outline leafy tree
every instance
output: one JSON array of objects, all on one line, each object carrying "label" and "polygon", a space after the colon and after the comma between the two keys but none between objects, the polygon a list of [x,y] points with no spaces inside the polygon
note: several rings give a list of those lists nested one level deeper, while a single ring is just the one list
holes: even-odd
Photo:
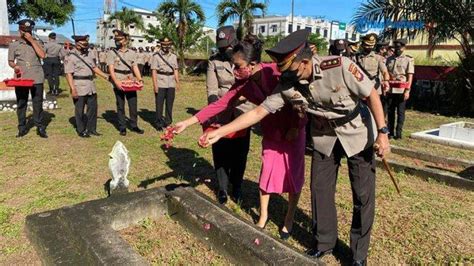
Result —
[{"label": "leafy tree", "polygon": [[317,53],[320,55],[326,55],[328,50],[328,43],[325,38],[321,37],[321,35],[317,33],[311,33],[309,37],[309,43],[313,44],[315,45],[317,49]]},{"label": "leafy tree", "polygon": [[74,11],[74,6],[71,0],[37,0],[33,1],[29,0],[7,0],[8,15],[10,22],[14,22],[18,20],[22,17],[26,17],[35,20],[42,20],[48,23],[60,26],[65,24],[69,19],[71,15]]},{"label": "leafy tree", "polygon": [[[183,55],[182,67],[181,69],[184,74],[184,55],[187,51],[191,51],[191,52],[199,50],[195,47],[200,45],[200,41],[204,35],[203,28],[203,24],[190,20],[188,26],[188,30],[185,35],[183,40],[182,45],[175,46],[177,50],[178,55]],[[177,29],[175,24],[167,19],[160,19],[160,24],[156,27],[150,24],[148,26],[145,37],[148,40],[152,40],[161,39],[167,36],[175,44],[179,43],[180,39]]]},{"label": "leafy tree", "polygon": [[251,32],[252,22],[253,24],[254,13],[258,10],[260,10],[264,16],[268,5],[268,1],[264,1],[263,3],[257,2],[254,0],[223,0],[216,6],[216,11],[218,15],[218,22],[220,26],[223,26],[226,21],[230,19],[235,19],[237,18],[239,22],[237,30],[237,38],[241,41],[246,32]]},{"label": "leafy tree", "polygon": [[195,37],[200,32],[193,32],[200,27],[202,32],[202,24],[205,19],[205,15],[201,6],[193,0],[166,0],[159,5],[157,9],[158,17],[163,16],[167,22],[165,24],[176,23],[177,25],[176,30],[177,34],[177,38],[175,42],[182,71],[184,71],[185,62],[184,60],[185,50],[190,46],[186,45],[189,41],[196,40]]},{"label": "leafy tree", "polygon": [[129,32],[129,25],[133,25],[137,28],[142,30],[144,29],[144,25],[142,17],[135,12],[135,11],[128,9],[124,6],[121,11],[118,11],[111,15],[108,20],[108,23],[110,23],[114,20],[118,21],[118,28],[126,32]]}]

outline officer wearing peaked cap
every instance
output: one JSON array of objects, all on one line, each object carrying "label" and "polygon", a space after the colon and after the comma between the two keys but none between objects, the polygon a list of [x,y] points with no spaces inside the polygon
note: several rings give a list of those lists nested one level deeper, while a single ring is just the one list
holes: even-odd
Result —
[{"label": "officer wearing peaked cap", "polygon": [[113,30],[116,49],[110,49],[107,54],[106,61],[111,79],[114,85],[114,92],[116,99],[118,121],[120,135],[125,136],[127,127],[126,123],[125,108],[125,101],[128,101],[130,117],[130,130],[143,135],[144,131],[138,127],[137,92],[135,91],[124,91],[122,87],[122,82],[135,79],[137,81],[143,83],[142,77],[137,65],[136,59],[137,57],[136,52],[128,48],[129,39],[129,35],[122,31],[116,29]]},{"label": "officer wearing peaked cap", "polygon": [[347,44],[346,40],[342,39],[336,39],[330,47],[329,50],[330,55],[334,55],[341,56],[345,55],[347,51]]},{"label": "officer wearing peaked cap", "polygon": [[26,117],[26,113],[29,93],[31,94],[33,105],[33,119],[39,136],[43,138],[48,138],[43,119],[43,91],[44,75],[41,60],[46,56],[43,45],[37,40],[33,38],[32,31],[35,25],[34,21],[27,19],[23,19],[18,22],[21,39],[9,45],[8,56],[8,63],[15,71],[17,78],[26,79],[31,79],[34,83],[32,87],[16,87],[15,91],[17,99],[18,132],[17,137],[22,137],[28,133]]},{"label": "officer wearing peaked cap", "polygon": [[[95,60],[93,53],[89,51],[89,35],[82,36],[76,35],[71,37],[75,40],[75,48],[68,53],[64,60],[64,71],[66,75],[66,79],[70,88],[71,98],[72,96],[75,107],[75,112],[76,130],[78,135],[83,138],[88,138],[90,135],[101,136],[96,130],[97,122],[97,93],[94,79],[96,74],[107,80],[108,76],[99,69]],[[85,106],[87,106],[87,113],[84,115]]]},{"label": "officer wearing peaked cap", "polygon": [[375,53],[374,49],[376,45],[377,41],[377,35],[374,33],[365,35],[362,39],[362,45],[361,53],[356,57],[356,61],[359,66],[364,72],[370,80],[372,80],[377,91],[381,98],[385,116],[387,113],[387,109],[386,93],[389,88],[388,85],[389,76],[384,57]]},{"label": "officer wearing peaked cap", "polygon": [[[177,56],[171,50],[172,46],[172,42],[169,38],[165,37],[160,40],[161,49],[152,55],[150,66],[152,72],[152,78],[155,95],[155,100],[156,116],[155,125],[156,129],[160,131],[169,126],[172,122],[172,113],[176,92],[179,88],[179,78]],[[164,110],[165,104],[166,102],[166,109]],[[163,110],[165,114],[163,116]]]},{"label": "officer wearing peaked cap", "polygon": [[[354,264],[365,265],[370,240],[370,236],[375,212],[375,163],[373,146],[375,141],[378,145],[377,154],[383,156],[389,152],[388,138],[381,103],[373,84],[356,64],[347,58],[332,56],[327,57],[313,56],[306,42],[310,31],[300,30],[291,34],[267,52],[277,64],[282,74],[278,87],[260,106],[244,114],[232,122],[208,134],[204,142],[212,144],[225,134],[248,127],[259,121],[267,115],[278,111],[286,104],[291,104],[296,108],[312,114],[311,133],[315,150],[313,154],[311,180],[313,225],[315,244],[314,248],[308,251],[309,255],[319,258],[330,252],[337,243],[337,218],[334,198],[337,174],[341,158],[347,156],[354,204],[350,246],[353,253]],[[368,107],[361,103],[366,98]],[[374,119],[379,132],[373,125]]]},{"label": "officer wearing peaked cap", "polygon": [[405,48],[407,41],[406,39],[398,39],[394,41],[394,54],[387,59],[386,63],[390,78],[390,88],[388,96],[388,125],[390,132],[390,136],[396,139],[402,138],[402,134],[405,117],[406,102],[410,96],[410,90],[413,79],[414,71],[414,59],[410,56],[404,54]]},{"label": "officer wearing peaked cap", "polygon": [[359,54],[359,42],[355,41],[347,40],[347,52],[345,56],[346,56],[352,60],[352,61],[356,61],[356,59]]}]

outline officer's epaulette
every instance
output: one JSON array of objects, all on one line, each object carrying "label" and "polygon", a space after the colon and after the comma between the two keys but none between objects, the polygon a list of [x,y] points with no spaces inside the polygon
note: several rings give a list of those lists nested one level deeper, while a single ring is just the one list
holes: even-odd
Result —
[{"label": "officer's epaulette", "polygon": [[325,70],[341,66],[342,62],[341,57],[337,57],[337,58],[330,59],[322,61],[320,64],[320,68],[321,70]]}]

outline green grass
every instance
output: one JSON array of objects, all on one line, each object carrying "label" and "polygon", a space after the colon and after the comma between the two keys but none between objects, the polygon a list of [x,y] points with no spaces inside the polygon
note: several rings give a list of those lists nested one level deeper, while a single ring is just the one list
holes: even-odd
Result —
[{"label": "green grass", "polygon": [[[129,151],[132,162],[129,176],[132,191],[185,181],[213,198],[212,188],[215,184],[213,178],[211,150],[198,148],[197,141],[202,129],[197,125],[176,137],[174,148],[163,150],[158,134],[147,121],[153,120],[154,98],[150,80],[146,79],[145,89],[139,95],[140,126],[146,130],[144,136],[131,133],[121,138],[113,125],[104,119],[104,114],[115,111],[115,101],[110,85],[98,79],[99,103],[98,131],[104,136],[87,139],[78,138],[69,120],[74,115],[72,102],[66,92],[59,99],[60,109],[48,113],[52,120],[47,129],[51,138],[44,140],[36,136],[34,129],[24,138],[16,140],[16,113],[0,113],[0,189],[0,265],[39,264],[39,258],[29,243],[24,232],[24,219],[29,214],[105,197],[103,185],[110,177],[108,166],[108,154],[117,140],[122,141]],[[369,261],[373,264],[422,263],[472,262],[474,251],[474,237],[471,230],[474,219],[474,192],[450,187],[434,181],[425,181],[413,176],[402,173],[396,173],[402,192],[402,197],[398,197],[388,176],[382,169],[377,169],[376,216],[372,238]],[[435,128],[444,123],[467,119],[447,117],[408,111],[403,140],[392,143],[432,153],[473,160],[474,152],[408,139],[411,132]],[[230,211],[250,221],[257,219],[258,207],[258,178],[260,170],[261,138],[253,133],[243,190],[243,202],[239,205],[230,202],[226,205]],[[175,106],[175,121],[187,118],[193,110],[199,109],[206,104],[204,77],[185,77],[183,83],[182,90],[178,91]],[[306,157],[307,176],[296,217],[294,235],[289,244],[299,252],[311,246],[311,211],[309,185],[310,158]],[[348,243],[352,211],[351,190],[346,167],[344,162],[338,179],[336,200],[339,222],[339,236],[343,243]],[[276,237],[286,211],[286,195],[271,197],[270,210],[270,220],[265,230]],[[177,253],[162,260],[155,256],[153,263],[162,264],[185,260],[183,253]],[[160,245],[160,239],[143,239],[140,249],[146,251]],[[150,222],[141,225],[145,228],[154,228]],[[329,256],[328,263],[341,262]],[[342,254],[343,260],[347,259],[347,248]],[[208,184],[205,179],[212,179]]]}]

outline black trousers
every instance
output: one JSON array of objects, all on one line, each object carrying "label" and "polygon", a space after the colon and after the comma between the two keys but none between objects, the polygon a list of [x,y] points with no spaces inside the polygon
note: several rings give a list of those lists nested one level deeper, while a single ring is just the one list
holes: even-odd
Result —
[{"label": "black trousers", "polygon": [[18,127],[19,131],[26,130],[26,126],[27,122],[26,119],[26,115],[29,93],[31,92],[33,108],[33,118],[35,126],[39,128],[44,128],[43,119],[43,110],[42,106],[43,102],[43,83],[39,84],[34,84],[31,88],[19,87],[15,88],[15,92],[17,100],[17,107]]},{"label": "black trousers", "polygon": [[114,94],[115,92],[117,110],[119,127],[120,130],[126,130],[125,102],[126,99],[128,101],[129,113],[130,117],[129,119],[131,128],[137,127],[137,92],[135,91],[129,92],[125,92],[119,89],[114,88]]},{"label": "black trousers", "polygon": [[[172,122],[172,115],[173,107],[175,96],[175,88],[159,88],[157,93],[155,93],[156,118],[156,127],[165,127],[169,126]],[[165,115],[163,116],[164,106],[165,108]]]},{"label": "black trousers", "polygon": [[250,137],[250,131],[248,131],[245,137],[231,139],[227,138],[223,138],[211,146],[212,147],[214,166],[218,183],[218,189],[227,191],[229,182],[232,184],[233,189],[240,189],[243,181],[243,178],[246,167],[247,157],[249,151]]},{"label": "black trousers", "polygon": [[143,64],[139,64],[136,66],[138,66],[140,74],[143,75],[144,75],[144,71],[143,73],[144,69],[144,65]]},{"label": "black trousers", "polygon": [[[398,137],[402,136],[403,127],[405,119],[406,102],[403,94],[390,94],[388,100],[388,127],[390,131],[390,135]],[[395,125],[395,113],[397,117],[396,120],[396,128]]]},{"label": "black trousers", "polygon": [[[345,154],[344,150],[339,141],[337,141],[330,156],[327,156],[315,150],[312,158],[311,181],[312,215],[313,221],[313,234],[315,238],[317,249],[323,251],[335,247],[338,235],[337,224],[337,216],[335,202],[336,181],[341,159]],[[374,220],[375,210],[375,161],[373,148],[371,147],[347,159],[352,190],[353,208],[352,224],[350,234],[350,245],[353,255],[353,260],[361,260],[366,258],[369,246],[371,231]]]},{"label": "black trousers", "polygon": [[100,63],[100,67],[101,69],[104,73],[108,73],[107,64],[105,63]]},{"label": "black trousers", "polygon": [[61,63],[59,58],[58,57],[52,58],[54,57],[48,57],[44,59],[44,63],[43,68],[44,68],[44,72],[48,81],[50,92],[59,89],[59,77],[61,73]]},{"label": "black trousers", "polygon": [[[76,132],[81,133],[87,130],[90,132],[95,132],[97,125],[97,114],[98,110],[97,99],[97,94],[90,95],[80,96],[78,98],[73,100],[75,106],[75,110]],[[85,105],[87,108],[87,112],[84,114]]]}]

